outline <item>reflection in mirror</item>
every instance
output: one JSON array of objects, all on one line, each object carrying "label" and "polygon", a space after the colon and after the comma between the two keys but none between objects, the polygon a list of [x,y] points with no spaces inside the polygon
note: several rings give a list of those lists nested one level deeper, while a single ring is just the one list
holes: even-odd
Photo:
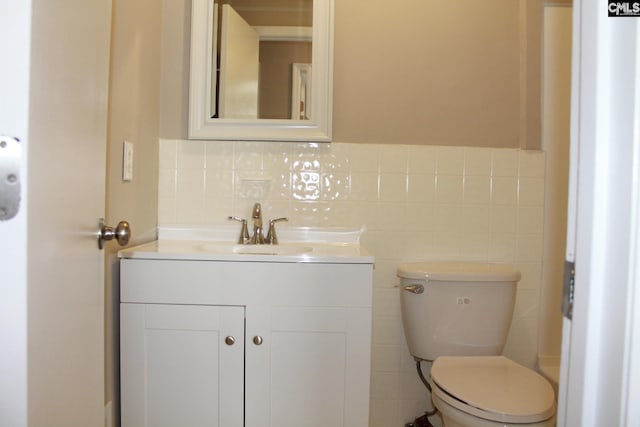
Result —
[{"label": "reflection in mirror", "polygon": [[331,137],[333,54],[333,20],[334,0],[192,0],[189,108],[189,139],[307,141],[329,141]]},{"label": "reflection in mirror", "polygon": [[299,63],[307,71],[311,69],[312,53],[312,40],[313,6],[312,0],[214,0],[214,8],[212,69],[211,118],[267,119],[287,119],[304,120],[309,118],[310,109],[303,108],[310,97],[310,88],[307,84],[307,73],[300,73]]}]

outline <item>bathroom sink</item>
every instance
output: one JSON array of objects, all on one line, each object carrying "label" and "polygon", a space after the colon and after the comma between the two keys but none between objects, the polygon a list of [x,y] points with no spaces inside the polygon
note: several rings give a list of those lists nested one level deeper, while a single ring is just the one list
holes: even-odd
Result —
[{"label": "bathroom sink", "polygon": [[300,255],[314,251],[312,247],[296,244],[286,244],[270,245],[266,244],[260,245],[254,245],[226,244],[217,242],[215,243],[204,243],[197,248],[201,251],[218,254],[236,254],[259,255],[282,255],[289,256]]},{"label": "bathroom sink", "polygon": [[279,231],[280,243],[276,245],[243,245],[237,243],[238,233],[238,226],[228,227],[196,228],[180,227],[159,228],[159,240],[132,247],[128,247],[118,252],[120,258],[203,260],[212,261],[291,263],[313,263],[364,264],[373,262],[373,257],[359,244],[360,236],[363,230],[340,228],[324,228],[316,229],[300,227],[296,228],[283,228]]}]

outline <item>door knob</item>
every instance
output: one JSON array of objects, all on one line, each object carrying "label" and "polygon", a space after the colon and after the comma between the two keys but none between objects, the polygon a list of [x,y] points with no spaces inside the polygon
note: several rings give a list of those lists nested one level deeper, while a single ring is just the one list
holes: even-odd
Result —
[{"label": "door knob", "polygon": [[254,336],[253,341],[254,344],[257,345],[261,345],[263,342],[263,338],[261,336],[257,335],[258,336]]},{"label": "door knob", "polygon": [[116,239],[116,240],[120,246],[124,246],[128,244],[131,234],[131,229],[129,223],[126,221],[120,221],[115,229],[111,227],[104,224],[104,219],[101,217],[100,222],[98,236],[98,243],[99,249],[103,249],[105,241]]},{"label": "door knob", "polygon": [[235,339],[233,336],[227,336],[225,339],[225,343],[230,346],[234,344],[236,340]]}]

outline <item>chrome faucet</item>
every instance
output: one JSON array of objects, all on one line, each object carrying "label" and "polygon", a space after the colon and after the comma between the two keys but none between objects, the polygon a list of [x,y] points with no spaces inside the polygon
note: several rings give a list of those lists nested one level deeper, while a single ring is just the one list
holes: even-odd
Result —
[{"label": "chrome faucet", "polygon": [[249,237],[249,234],[247,224],[247,220],[239,217],[229,216],[227,219],[241,222],[241,231],[237,243],[240,244],[278,244],[278,239],[276,234],[275,223],[282,221],[288,221],[288,218],[278,218],[269,221],[269,230],[265,239],[262,218],[262,208],[260,203],[255,203],[252,210],[253,230],[253,236]]},{"label": "chrome faucet", "polygon": [[278,239],[276,233],[275,223],[277,222],[284,221],[288,221],[288,218],[279,218],[270,220],[269,223],[268,233],[267,234],[266,241],[268,244],[277,245],[278,243]]},{"label": "chrome faucet", "polygon": [[238,239],[237,243],[240,244],[248,244],[250,243],[250,239],[248,231],[247,222],[247,220],[245,219],[233,216],[229,216],[228,219],[230,220],[234,220],[240,222],[241,222],[241,229],[240,236]]},{"label": "chrome faucet", "polygon": [[253,235],[250,242],[252,244],[264,244],[265,242],[262,220],[262,209],[260,203],[255,203],[253,207],[252,215],[253,223]]}]

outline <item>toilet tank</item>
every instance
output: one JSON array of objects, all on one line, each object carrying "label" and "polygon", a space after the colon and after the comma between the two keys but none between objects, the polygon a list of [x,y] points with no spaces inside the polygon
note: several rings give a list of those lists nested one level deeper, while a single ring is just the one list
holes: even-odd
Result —
[{"label": "toilet tank", "polygon": [[485,263],[411,263],[398,266],[397,274],[400,279],[400,295],[403,326],[406,339],[410,353],[416,358],[424,360],[433,360],[440,356],[462,356],[501,355],[510,328],[516,296],[516,285],[521,276],[520,271],[510,265]]}]

